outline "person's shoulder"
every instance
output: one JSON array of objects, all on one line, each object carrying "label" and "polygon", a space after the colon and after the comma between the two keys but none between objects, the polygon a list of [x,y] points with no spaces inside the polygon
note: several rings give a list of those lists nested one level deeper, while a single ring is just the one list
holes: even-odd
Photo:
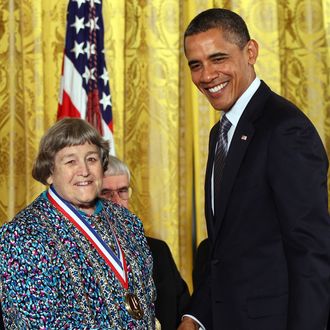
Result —
[{"label": "person's shoulder", "polygon": [[198,250],[202,250],[209,249],[209,240],[208,238],[204,238],[206,239],[202,240],[198,246]]},{"label": "person's shoulder", "polygon": [[100,200],[102,203],[103,207],[107,212],[111,212],[122,217],[130,217],[135,215],[128,209],[121,205],[109,200],[101,198]]},{"label": "person's shoulder", "polygon": [[148,236],[146,236],[147,242],[153,256],[156,262],[173,264],[174,262],[173,256],[169,246],[168,245],[165,241]]},{"label": "person's shoulder", "polygon": [[164,241],[159,239],[148,236],[146,236],[148,244],[152,250],[152,248],[157,248],[166,250],[170,251],[168,244]]},{"label": "person's shoulder", "polygon": [[306,129],[314,131],[315,129],[311,121],[298,106],[288,99],[271,90],[272,89],[261,80],[261,84],[247,107],[247,111],[244,118],[254,122],[257,128],[259,128],[271,136],[283,135],[281,134],[292,128],[305,130]]},{"label": "person's shoulder", "polygon": [[101,198],[99,198],[99,202],[100,200],[104,208],[109,209],[107,210],[112,210],[116,211],[118,210],[125,209],[125,208],[118,204],[114,202],[107,199]]},{"label": "person's shoulder", "polygon": [[105,199],[101,199],[104,208],[106,212],[110,214],[115,216],[116,220],[122,222],[134,223],[137,222],[138,224],[142,223],[138,216],[128,209],[114,202]]},{"label": "person's shoulder", "polygon": [[[0,268],[9,261],[9,257],[26,262],[35,261],[40,255],[45,254],[45,250],[49,248],[49,242],[51,238],[49,234],[49,229],[51,228],[46,221],[51,217],[49,210],[53,210],[46,199],[38,198],[21,211],[9,222],[3,225],[0,229],[0,261]],[[47,210],[42,209],[43,205]]]},{"label": "person's shoulder", "polygon": [[196,259],[199,260],[206,260],[209,253],[210,247],[209,239],[207,238],[206,238],[202,241],[201,241],[197,248],[196,253]]},{"label": "person's shoulder", "polygon": [[41,214],[43,210],[49,206],[47,200],[40,195],[30,204],[17,213],[10,221],[3,224],[0,229],[0,235],[1,237],[6,233],[21,233],[21,234],[29,232],[34,228],[38,228],[40,224],[44,220],[37,214]]},{"label": "person's shoulder", "polygon": [[106,200],[102,199],[103,207],[103,211],[107,214],[109,218],[111,223],[121,232],[130,235],[132,235],[133,232],[135,237],[140,237],[141,240],[145,240],[144,236],[144,229],[142,221],[139,217],[128,209],[116,203]]},{"label": "person's shoulder", "polygon": [[308,119],[301,109],[289,99],[281,95],[270,89],[271,88],[262,81],[259,92],[263,94],[267,91],[267,95],[265,107],[267,108],[267,113],[279,120],[283,120],[291,118],[300,118],[305,120]]}]

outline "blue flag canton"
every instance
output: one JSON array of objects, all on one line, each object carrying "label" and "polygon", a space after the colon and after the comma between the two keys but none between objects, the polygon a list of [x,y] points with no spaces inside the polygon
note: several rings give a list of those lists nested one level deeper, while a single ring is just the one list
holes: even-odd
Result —
[{"label": "blue flag canton", "polygon": [[65,47],[65,54],[71,61],[76,69],[82,77],[83,85],[87,95],[95,88],[98,88],[100,100],[99,101],[103,119],[108,125],[112,120],[112,106],[108,73],[106,68],[104,50],[104,27],[102,13],[102,0],[71,0],[68,5],[67,20],[66,42]]}]

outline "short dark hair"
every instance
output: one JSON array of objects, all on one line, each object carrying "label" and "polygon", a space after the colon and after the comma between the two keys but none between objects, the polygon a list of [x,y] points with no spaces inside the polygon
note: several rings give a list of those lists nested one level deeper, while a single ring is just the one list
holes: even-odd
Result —
[{"label": "short dark hair", "polygon": [[184,40],[189,36],[208,31],[213,28],[219,29],[224,32],[224,37],[230,42],[235,44],[242,49],[250,39],[250,35],[246,24],[242,17],[230,10],[222,8],[214,8],[203,11],[194,18],[192,20],[188,26],[184,34]]},{"label": "short dark hair", "polygon": [[81,145],[87,142],[91,144],[96,145],[99,151],[103,167],[103,171],[107,170],[109,153],[109,143],[102,138],[96,129],[85,120],[77,118],[64,118],[54,124],[46,133],[42,138],[40,142],[39,151],[32,170],[32,174],[33,178],[47,186],[47,180],[53,172],[55,156],[57,152],[66,147],[71,146]]}]

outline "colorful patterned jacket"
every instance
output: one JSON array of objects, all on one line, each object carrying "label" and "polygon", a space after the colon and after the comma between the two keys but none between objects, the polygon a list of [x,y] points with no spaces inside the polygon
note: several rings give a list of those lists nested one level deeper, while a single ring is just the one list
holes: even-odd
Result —
[{"label": "colorful patterned jacket", "polygon": [[[141,221],[128,210],[108,201],[99,200],[94,216],[83,215],[109,246],[114,246],[114,232],[126,257],[129,287],[126,291],[111,269],[87,239],[49,201],[44,192],[31,204],[15,216],[13,220],[0,228],[0,286],[4,321],[7,329],[155,329],[154,304],[156,296],[152,275],[152,259]],[[128,312],[125,306],[125,297],[128,291],[137,295],[143,310],[143,316],[141,320],[134,319]]]}]

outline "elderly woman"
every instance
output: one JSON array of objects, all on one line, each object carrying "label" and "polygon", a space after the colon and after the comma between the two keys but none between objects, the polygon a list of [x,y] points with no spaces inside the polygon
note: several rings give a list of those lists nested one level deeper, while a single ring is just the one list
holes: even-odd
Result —
[{"label": "elderly woman", "polygon": [[97,198],[102,186],[103,172],[108,163],[108,145],[91,125],[81,119],[65,118],[55,124],[41,140],[39,153],[34,166],[32,174],[35,179],[48,186],[47,190],[0,229],[0,263],[2,306],[6,329],[155,329],[154,307],[155,291],[152,276],[152,258],[145,238],[141,221],[126,209],[114,203]]}]

